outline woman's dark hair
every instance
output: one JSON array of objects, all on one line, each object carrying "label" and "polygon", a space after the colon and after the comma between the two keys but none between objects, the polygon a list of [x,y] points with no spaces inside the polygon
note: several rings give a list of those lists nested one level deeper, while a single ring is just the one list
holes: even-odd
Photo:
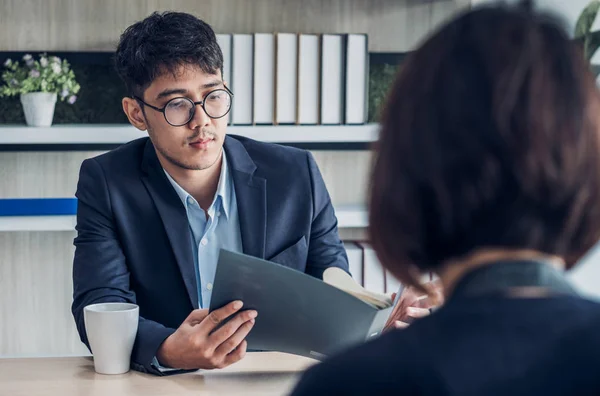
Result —
[{"label": "woman's dark hair", "polygon": [[148,17],[128,27],[121,36],[116,52],[115,60],[117,72],[125,83],[129,94],[142,96],[143,92],[152,82],[155,78],[166,73],[175,73],[180,66],[185,65],[196,66],[206,73],[215,74],[223,68],[223,56],[214,32],[210,26],[201,20],[190,14],[178,12],[169,12],[159,13],[155,12]]},{"label": "woman's dark hair", "polygon": [[593,76],[581,52],[558,23],[549,17],[520,7],[492,6],[469,11],[440,29],[406,60],[393,86],[385,107],[372,172],[370,196],[370,238],[381,262],[404,283],[417,285],[419,272],[436,269],[447,260],[456,259],[479,248],[529,249],[563,257],[570,268],[600,238],[600,149],[599,140],[600,114],[599,97]]}]

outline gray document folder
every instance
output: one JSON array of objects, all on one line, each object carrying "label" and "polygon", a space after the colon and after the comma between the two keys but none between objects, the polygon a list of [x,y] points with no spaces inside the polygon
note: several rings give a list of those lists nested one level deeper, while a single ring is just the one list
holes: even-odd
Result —
[{"label": "gray document folder", "polygon": [[255,309],[258,313],[254,327],[247,338],[248,350],[260,350],[277,351],[318,358],[332,354],[380,334],[391,312],[392,307],[380,310],[345,292],[320,280],[295,270],[268,261],[245,255],[221,250],[218,262],[210,306],[210,311],[217,309],[234,300],[241,300],[245,303],[243,309]]}]

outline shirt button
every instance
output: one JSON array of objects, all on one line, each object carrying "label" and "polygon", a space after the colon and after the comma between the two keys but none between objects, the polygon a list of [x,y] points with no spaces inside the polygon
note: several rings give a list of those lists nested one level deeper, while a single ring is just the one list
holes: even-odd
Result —
[{"label": "shirt button", "polygon": [[190,205],[194,203],[194,201],[192,197],[190,196],[188,196],[187,201],[189,205],[190,203]]},{"label": "shirt button", "polygon": [[207,290],[212,290],[213,286],[213,285],[212,283],[208,283],[206,286]]},{"label": "shirt button", "polygon": [[217,212],[216,213],[217,218],[218,217],[221,216],[221,212],[219,211]]},{"label": "shirt button", "polygon": [[205,246],[209,243],[208,242],[207,238],[202,238],[201,243],[204,247]]}]

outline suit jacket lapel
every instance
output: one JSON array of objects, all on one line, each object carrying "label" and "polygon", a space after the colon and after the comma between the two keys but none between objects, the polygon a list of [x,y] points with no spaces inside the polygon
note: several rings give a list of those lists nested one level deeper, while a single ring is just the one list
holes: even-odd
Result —
[{"label": "suit jacket lapel", "polygon": [[266,221],[267,202],[266,191],[266,179],[255,176],[256,167],[242,143],[231,137],[227,136],[224,145],[230,167],[236,195],[243,251],[246,254],[265,259]]},{"label": "suit jacket lapel", "polygon": [[180,199],[169,182],[159,161],[152,143],[148,139],[145,149],[142,165],[143,174],[142,179],[155,204],[161,218],[185,284],[188,295],[194,308],[199,308],[198,292],[191,241],[191,234],[185,209]]}]

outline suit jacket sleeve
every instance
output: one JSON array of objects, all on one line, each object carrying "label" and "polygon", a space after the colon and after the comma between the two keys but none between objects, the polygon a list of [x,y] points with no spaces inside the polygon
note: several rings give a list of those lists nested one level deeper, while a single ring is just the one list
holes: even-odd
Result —
[{"label": "suit jacket sleeve", "polygon": [[[87,159],[81,166],[76,195],[78,201],[77,218],[73,272],[74,300],[72,306],[72,311],[81,340],[91,350],[85,331],[83,308],[90,304],[105,302],[119,302],[136,303],[136,295],[130,288],[130,276],[125,255],[119,240],[118,231],[113,217],[109,191],[104,173],[99,163],[94,159]],[[131,367],[136,370],[161,375],[160,371],[151,363],[159,347],[165,339],[175,331],[156,322],[144,318],[140,316],[137,335],[131,359]]]},{"label": "suit jacket sleeve", "polygon": [[330,197],[321,174],[315,161],[311,153],[307,151],[307,158],[309,169],[311,182],[313,205],[314,210],[310,235],[309,248],[306,272],[311,275],[316,277],[321,278],[325,269],[332,266],[339,267],[349,273],[349,268],[347,256],[341,240],[340,240],[337,227],[337,220]]}]

